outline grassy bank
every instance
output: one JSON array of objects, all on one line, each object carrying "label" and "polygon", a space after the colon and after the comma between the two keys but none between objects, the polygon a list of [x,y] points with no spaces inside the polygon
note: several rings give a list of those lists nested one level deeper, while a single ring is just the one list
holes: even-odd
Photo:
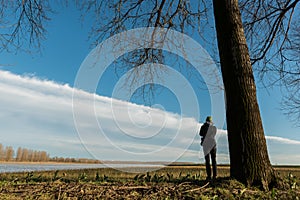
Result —
[{"label": "grassy bank", "polygon": [[[207,183],[205,180],[205,170],[203,166],[170,166],[158,170],[147,173],[130,173],[114,169],[105,168],[97,169],[68,170],[41,172],[6,173],[0,174],[0,199],[120,199],[124,198],[131,199],[298,199],[300,195],[299,187],[300,181],[300,168],[283,166],[276,168],[290,186],[287,190],[273,189],[267,193],[254,187],[248,188],[236,181],[229,178],[229,170],[228,166],[219,166],[218,171],[219,175],[217,180]],[[128,168],[124,170],[129,172],[133,168]]]}]

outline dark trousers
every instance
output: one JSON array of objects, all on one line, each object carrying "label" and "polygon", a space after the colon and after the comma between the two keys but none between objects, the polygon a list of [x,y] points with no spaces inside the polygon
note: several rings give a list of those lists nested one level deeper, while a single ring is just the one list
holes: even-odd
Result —
[{"label": "dark trousers", "polygon": [[211,157],[212,162],[213,174],[213,178],[216,178],[217,174],[217,170],[216,155],[216,146],[205,156],[206,168],[207,178],[209,179],[211,178],[211,174],[210,157]]}]

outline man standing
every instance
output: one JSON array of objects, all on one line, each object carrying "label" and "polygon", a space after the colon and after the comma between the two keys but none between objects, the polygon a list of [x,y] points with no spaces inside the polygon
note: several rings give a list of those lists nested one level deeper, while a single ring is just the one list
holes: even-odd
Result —
[{"label": "man standing", "polygon": [[206,118],[206,122],[201,126],[200,133],[199,132],[201,139],[201,145],[203,148],[204,153],[205,157],[206,166],[207,180],[209,180],[211,179],[211,175],[210,156],[212,161],[213,175],[213,179],[215,179],[217,175],[217,171],[216,154],[216,142],[215,137],[217,129],[216,128],[213,124],[212,118],[213,117],[209,116]]}]

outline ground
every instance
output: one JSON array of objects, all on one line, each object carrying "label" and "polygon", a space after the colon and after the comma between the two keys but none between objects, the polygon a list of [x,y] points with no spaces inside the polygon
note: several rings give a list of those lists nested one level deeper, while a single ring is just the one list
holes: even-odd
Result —
[{"label": "ground", "polygon": [[205,181],[205,170],[203,166],[172,166],[147,173],[128,173],[118,170],[105,168],[97,169],[72,170],[39,172],[7,173],[0,174],[0,199],[100,199],[299,199],[300,195],[300,191],[299,187],[300,183],[300,168],[293,167],[281,167],[276,169],[289,185],[289,189],[283,190],[274,188],[267,192],[254,187],[249,188],[238,182],[229,178],[229,170],[228,166],[220,166],[218,169],[219,175],[217,179],[209,182]]}]

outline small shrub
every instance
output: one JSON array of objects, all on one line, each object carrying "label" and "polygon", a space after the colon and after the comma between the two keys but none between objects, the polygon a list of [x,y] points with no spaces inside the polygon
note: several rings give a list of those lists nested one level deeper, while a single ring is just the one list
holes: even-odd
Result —
[{"label": "small shrub", "polygon": [[26,183],[30,182],[32,179],[33,175],[33,171],[29,171],[31,172],[28,172],[25,178]]},{"label": "small shrub", "polygon": [[52,180],[53,181],[57,180],[58,178],[59,169],[58,171],[57,169],[54,173]]},{"label": "small shrub", "polygon": [[87,179],[87,174],[84,172],[83,172],[79,174],[78,179],[79,181],[83,181]]},{"label": "small shrub", "polygon": [[98,172],[97,171],[95,179],[96,181],[100,181],[100,177]]}]

